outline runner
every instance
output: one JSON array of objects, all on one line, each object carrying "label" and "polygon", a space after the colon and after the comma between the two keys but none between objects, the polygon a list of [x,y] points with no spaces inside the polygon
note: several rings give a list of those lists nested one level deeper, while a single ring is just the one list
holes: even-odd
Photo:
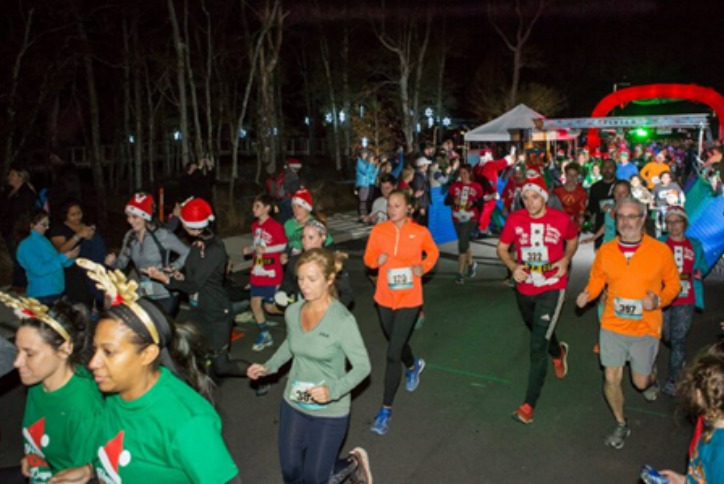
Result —
[{"label": "runner", "polygon": [[717,483],[724,482],[724,462],[722,458],[724,454],[724,401],[722,397],[724,390],[724,359],[709,354],[705,354],[699,358],[686,374],[680,390],[682,406],[696,415],[704,415],[705,429],[690,457],[686,476],[682,475],[670,470],[664,470],[660,473],[666,477],[671,484],[685,483]]},{"label": "runner", "polygon": [[233,324],[230,303],[224,284],[228,256],[223,242],[209,227],[209,223],[215,219],[210,206],[202,199],[192,199],[184,204],[181,210],[180,219],[184,229],[195,242],[191,247],[182,270],[169,274],[153,266],[146,269],[145,273],[152,279],[159,281],[170,291],[181,291],[188,294],[190,307],[189,321],[204,335],[214,355],[211,359],[211,369],[216,376],[245,376],[248,363],[241,360],[230,360],[229,355],[230,336]]},{"label": "runner", "polygon": [[[280,260],[280,256],[287,246],[287,238],[281,225],[270,216],[273,211],[273,200],[268,195],[262,194],[255,197],[252,209],[256,219],[252,226],[253,246],[244,248],[244,255],[249,256],[255,256],[250,278],[251,290],[251,308],[259,333],[252,348],[253,351],[261,351],[268,347],[273,345],[273,339],[267,328],[265,309],[274,310],[274,295],[283,277],[283,270]],[[296,194],[292,201],[294,217],[287,221],[287,225],[297,223],[298,208]]]},{"label": "runner", "polygon": [[665,219],[668,235],[661,239],[673,252],[677,267],[680,276],[682,289],[678,296],[671,305],[663,311],[663,339],[670,344],[671,348],[667,381],[662,391],[667,395],[674,396],[676,391],[676,381],[678,373],[682,370],[685,364],[686,341],[692,324],[695,308],[704,309],[704,296],[702,280],[703,276],[708,273],[709,269],[703,250],[701,242],[697,239],[686,236],[685,232],[688,226],[688,215],[682,206],[673,206],[667,210]]},{"label": "runner", "polygon": [[371,428],[372,432],[383,435],[388,431],[394,398],[401,380],[400,363],[405,365],[406,388],[410,393],[419,386],[420,373],[424,370],[425,364],[423,358],[414,358],[409,342],[418,314],[423,303],[422,276],[433,268],[439,258],[439,251],[428,230],[424,227],[413,222],[409,217],[413,208],[410,194],[401,190],[393,190],[388,199],[388,221],[377,225],[371,231],[364,255],[364,264],[373,269],[379,268],[380,276],[377,280],[375,296],[382,328],[389,342],[388,347],[384,386],[383,404]]},{"label": "runner", "polygon": [[[106,266],[123,270],[128,266],[129,262],[133,262],[135,268],[140,271],[152,266],[162,270],[173,272],[182,268],[190,249],[180,241],[173,232],[157,225],[153,220],[155,205],[153,196],[141,192],[134,195],[128,202],[125,209],[127,221],[131,228],[124,237],[123,244],[118,256],[112,253],[107,255],[105,261]],[[170,316],[175,317],[178,313],[180,299],[178,293],[169,292],[163,285],[142,274],[140,283],[143,294],[164,309]],[[172,252],[179,256],[172,264],[170,257]]]},{"label": "runner", "polygon": [[588,193],[581,185],[579,180],[581,168],[577,163],[568,163],[565,169],[565,183],[561,186],[554,188],[553,191],[560,201],[564,211],[569,215],[575,227],[577,232],[580,232],[583,221],[588,199]]},{"label": "runner", "polygon": [[[103,267],[86,259],[77,261],[105,291],[111,306],[101,317],[95,329],[94,340],[95,352],[89,364],[99,388],[106,396],[106,408],[97,458],[91,464],[65,471],[57,477],[58,482],[85,482],[96,476],[100,482],[209,483],[239,483],[238,472],[221,435],[221,420],[209,401],[213,384],[205,372],[207,352],[200,332],[192,325],[173,325],[151,301],[137,298],[135,282],[128,283],[120,270],[108,275]],[[192,248],[185,267],[188,271],[195,256]],[[188,212],[182,212],[184,223],[188,222]]]},{"label": "runner", "polygon": [[630,158],[629,151],[623,149],[619,154],[619,162],[617,166],[616,177],[619,180],[624,180],[629,181],[632,176],[638,175],[638,170],[635,164],[629,162]]},{"label": "runner", "polygon": [[640,172],[641,177],[646,181],[648,190],[652,190],[660,181],[660,177],[663,172],[669,172],[669,167],[667,163],[667,153],[663,150],[656,154],[655,160],[646,164]]},{"label": "runner", "polygon": [[622,200],[631,196],[631,187],[629,182],[624,180],[617,180],[614,184],[612,192],[614,199],[601,202],[601,208],[604,214],[604,223],[595,234],[591,237],[581,240],[581,244],[596,242],[602,239],[603,243],[613,240],[617,234],[615,212],[616,202]]},{"label": "runner", "polygon": [[[287,248],[286,252],[290,255],[297,255],[301,253],[303,249],[301,240],[303,231],[305,226],[308,221],[316,218],[313,211],[313,200],[311,192],[305,188],[302,188],[296,192],[292,198],[292,203],[293,217],[284,224],[284,233],[286,237]],[[329,246],[333,241],[329,233],[325,242],[325,247]]]},{"label": "runner", "polygon": [[577,299],[577,305],[582,308],[599,296],[606,286],[607,295],[601,319],[600,344],[600,357],[605,376],[604,394],[616,420],[616,426],[606,440],[606,445],[620,450],[631,432],[624,414],[624,395],[621,385],[625,363],[630,361],[632,381],[635,387],[640,390],[647,401],[655,401],[659,390],[655,365],[662,328],[662,308],[671,303],[680,291],[679,275],[671,252],[666,245],[646,235],[643,231],[646,213],[646,207],[632,197],[617,202],[615,210],[619,237],[603,245],[596,255],[590,274],[588,285]]},{"label": "runner", "polygon": [[511,147],[509,155],[502,159],[498,160],[493,160],[492,150],[488,149],[482,149],[480,164],[474,170],[475,180],[484,189],[484,203],[482,208],[479,212],[479,218],[477,226],[478,232],[483,235],[490,235],[489,226],[497,201],[500,197],[497,186],[500,172],[512,166],[515,162],[515,155],[516,151],[515,147]]},{"label": "runner", "polygon": [[463,284],[465,275],[471,278],[475,277],[478,264],[473,259],[472,250],[470,246],[470,239],[479,219],[479,213],[481,206],[484,202],[484,196],[483,189],[480,184],[472,181],[472,166],[465,164],[459,168],[460,180],[453,183],[449,188],[445,201],[445,205],[452,205],[452,212],[453,223],[458,239],[458,272],[455,277],[455,284]]},{"label": "runner", "polygon": [[[354,472],[356,482],[372,483],[367,453],[360,447],[351,450],[349,459],[337,459],[338,453],[348,431],[352,391],[370,374],[370,361],[355,318],[338,300],[335,285],[336,274],[341,270],[342,261],[326,249],[316,248],[305,252],[300,256],[296,270],[304,299],[291,305],[285,314],[287,326],[287,338],[272,357],[264,365],[254,364],[248,370],[248,378],[255,379],[275,373],[291,359],[292,364],[282,403],[278,441],[279,452],[284,483],[339,483]],[[347,361],[352,365],[347,372]]]},{"label": "runner", "polygon": [[[601,171],[602,179],[592,185],[589,192],[588,213],[593,219],[593,224],[592,229],[593,233],[597,233],[600,228],[604,223],[604,205],[609,205],[608,201],[612,199],[613,186],[616,180],[616,170],[617,166],[614,160],[608,158],[603,161]],[[596,248],[600,247],[602,240],[596,240]]]},{"label": "runner", "polygon": [[[523,424],[533,424],[534,412],[544,384],[548,365],[548,354],[552,356],[555,374],[558,379],[566,378],[567,370],[568,344],[558,341],[555,331],[563,302],[568,279],[568,266],[579,244],[575,227],[566,213],[546,206],[548,194],[544,180],[540,175],[534,178],[528,178],[521,191],[525,208],[511,213],[506,222],[497,247],[497,254],[506,267],[511,271],[516,282],[518,307],[524,322],[531,332],[530,368],[525,399],[523,403],[511,416]],[[514,260],[509,251],[511,244],[515,244],[517,256]]]},{"label": "runner", "polygon": [[380,177],[380,186],[381,196],[379,197],[373,202],[370,214],[364,218],[364,221],[369,224],[373,225],[387,221],[387,203],[389,195],[395,188],[396,182],[395,177],[390,174],[387,174]]},{"label": "runner", "polygon": [[68,302],[60,301],[49,311],[34,299],[19,300],[0,292],[0,302],[15,309],[20,322],[15,341],[18,352],[14,362],[22,382],[28,388],[22,429],[25,453],[19,467],[0,469],[0,482],[8,484],[24,482],[44,483],[60,471],[81,466],[95,458],[96,444],[100,437],[104,405],[102,396],[90,373],[85,367],[89,354],[88,335],[86,331],[90,323],[82,313],[73,309]]}]

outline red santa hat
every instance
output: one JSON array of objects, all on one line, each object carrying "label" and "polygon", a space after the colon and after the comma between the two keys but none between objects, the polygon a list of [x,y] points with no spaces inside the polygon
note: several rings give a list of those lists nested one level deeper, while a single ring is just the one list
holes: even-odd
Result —
[{"label": "red santa hat", "polygon": [[26,428],[23,428],[23,434],[27,443],[33,448],[33,451],[41,457],[45,457],[42,448],[49,446],[49,437],[45,432],[45,419],[44,417]]},{"label": "red santa hat", "polygon": [[186,227],[194,229],[202,229],[208,226],[210,221],[214,221],[215,219],[213,212],[208,202],[200,198],[192,198],[183,204],[181,209],[180,218],[182,222]]},{"label": "red santa hat", "polygon": [[533,170],[528,170],[526,173],[526,180],[521,189],[521,193],[524,193],[525,191],[532,190],[536,192],[543,197],[544,201],[548,201],[548,190],[545,181],[542,176],[538,174]]},{"label": "red santa hat", "polygon": [[302,168],[302,163],[299,159],[292,158],[288,160],[287,166],[292,169],[297,170],[298,170]]},{"label": "red santa hat", "polygon": [[480,151],[481,161],[481,162],[485,163],[483,162],[489,161],[493,159],[493,153],[492,149],[488,148],[485,148]]},{"label": "red santa hat", "polygon": [[292,203],[300,206],[310,212],[313,210],[313,201],[311,193],[305,188],[300,188],[294,195],[292,199]]},{"label": "red santa hat", "polygon": [[142,192],[140,192],[135,194],[127,203],[124,211],[128,214],[132,214],[138,216],[147,221],[151,221],[153,216],[154,208],[153,209],[154,201],[152,196]]},{"label": "red santa hat", "polygon": [[131,455],[129,451],[123,449],[123,445],[124,431],[120,431],[113,439],[107,442],[104,446],[99,449],[98,454],[99,459],[105,471],[113,478],[115,482],[121,482],[118,472],[119,467],[125,467],[130,463]]},{"label": "red santa hat", "polygon": [[673,205],[675,206],[670,206],[666,211],[665,219],[668,219],[670,215],[676,215],[680,217],[688,222],[688,216],[683,206]]}]

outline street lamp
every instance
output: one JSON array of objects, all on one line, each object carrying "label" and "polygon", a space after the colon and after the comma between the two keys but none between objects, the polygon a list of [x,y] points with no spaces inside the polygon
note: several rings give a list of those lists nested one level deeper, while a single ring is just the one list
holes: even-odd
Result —
[{"label": "street lamp", "polygon": [[367,137],[363,137],[361,141],[361,143],[363,148],[367,148],[368,146],[368,139]]},{"label": "street lamp", "polygon": [[451,119],[448,117],[444,117],[442,121],[443,126],[447,128],[448,127],[451,125]]},{"label": "street lamp", "polygon": [[173,138],[175,141],[179,141],[183,139],[183,134],[181,131],[177,130],[175,130],[173,134]]}]

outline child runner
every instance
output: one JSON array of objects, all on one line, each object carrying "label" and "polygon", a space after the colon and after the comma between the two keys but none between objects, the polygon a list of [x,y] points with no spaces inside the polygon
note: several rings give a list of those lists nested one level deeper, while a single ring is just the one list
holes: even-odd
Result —
[{"label": "child runner", "polygon": [[479,212],[484,200],[483,189],[480,184],[472,180],[472,168],[468,165],[461,165],[460,170],[460,180],[453,183],[449,188],[445,201],[445,205],[452,205],[452,211],[453,225],[458,237],[458,272],[455,277],[455,284],[464,284],[464,275],[475,277],[478,263],[473,260],[472,250],[470,246],[470,239],[479,219]]}]

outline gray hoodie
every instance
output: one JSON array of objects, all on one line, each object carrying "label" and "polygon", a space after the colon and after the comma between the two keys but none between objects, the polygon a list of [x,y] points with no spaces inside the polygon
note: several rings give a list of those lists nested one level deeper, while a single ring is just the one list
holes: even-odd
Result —
[{"label": "gray hoodie", "polygon": [[[189,249],[175,234],[164,228],[157,228],[153,230],[146,230],[142,244],[138,239],[135,233],[131,230],[124,237],[123,246],[113,267],[115,269],[125,269],[130,261],[132,261],[141,278],[140,283],[141,294],[153,299],[159,299],[169,297],[169,291],[161,284],[140,273],[141,270],[152,266],[161,269],[168,265],[175,270],[180,269],[185,264]],[[167,262],[172,252],[180,256],[172,263]],[[162,260],[161,252],[159,245],[166,250],[166,261]]]}]

